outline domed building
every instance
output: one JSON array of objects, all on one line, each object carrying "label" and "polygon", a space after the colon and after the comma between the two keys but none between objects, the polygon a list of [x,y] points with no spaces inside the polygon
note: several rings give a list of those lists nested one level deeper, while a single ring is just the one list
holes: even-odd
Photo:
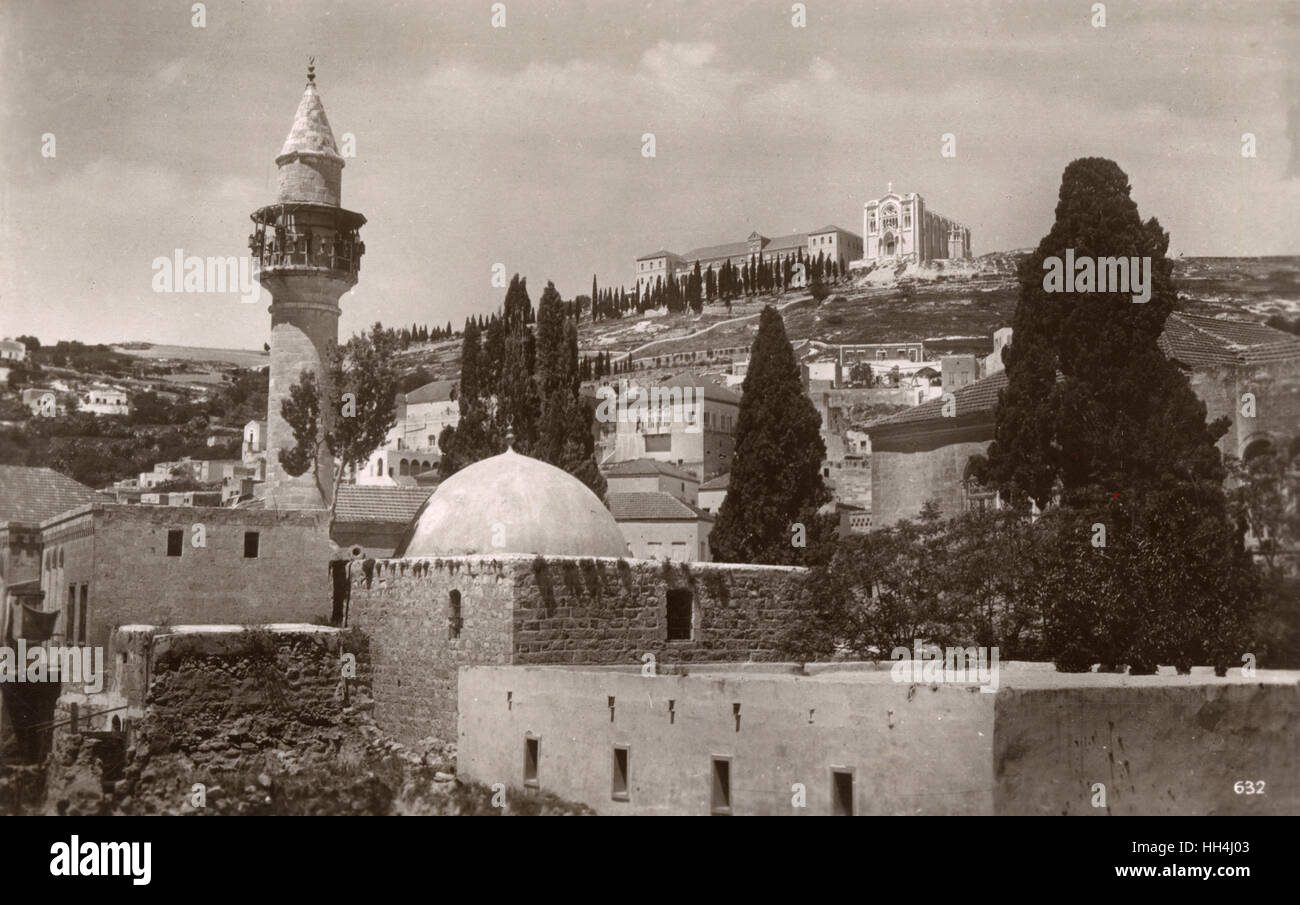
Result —
[{"label": "domed building", "polygon": [[447,557],[483,554],[534,554],[546,556],[627,557],[628,545],[609,510],[589,488],[562,469],[511,450],[472,464],[444,481],[417,515],[396,555],[410,557]]}]

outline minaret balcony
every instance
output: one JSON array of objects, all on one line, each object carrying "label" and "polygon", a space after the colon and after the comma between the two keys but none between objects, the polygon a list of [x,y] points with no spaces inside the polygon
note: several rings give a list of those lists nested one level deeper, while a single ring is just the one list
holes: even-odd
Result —
[{"label": "minaret balcony", "polygon": [[365,247],[358,232],[366,219],[360,214],[329,205],[306,203],[280,203],[260,209],[251,215],[256,228],[249,238],[249,247],[255,271],[260,274],[299,272],[322,272],[352,282],[356,281]]}]

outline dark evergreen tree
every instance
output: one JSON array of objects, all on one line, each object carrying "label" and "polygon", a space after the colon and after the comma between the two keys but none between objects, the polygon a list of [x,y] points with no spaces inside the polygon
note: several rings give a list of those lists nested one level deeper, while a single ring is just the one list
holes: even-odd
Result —
[{"label": "dark evergreen tree", "polygon": [[777,564],[805,562],[812,548],[795,546],[799,524],[811,541],[818,508],[830,499],[820,471],[826,450],[820,434],[821,419],[802,387],[799,367],[779,313],[768,305],[760,316],[759,329],[752,348],[735,433],[735,451],[728,491],[709,539],[714,559],[722,561]]}]

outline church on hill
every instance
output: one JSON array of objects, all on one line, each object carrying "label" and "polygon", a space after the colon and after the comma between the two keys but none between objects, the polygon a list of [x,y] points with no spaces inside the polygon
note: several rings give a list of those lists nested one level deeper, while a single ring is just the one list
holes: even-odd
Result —
[{"label": "church on hill", "polygon": [[890,183],[884,196],[866,202],[864,206],[864,226],[865,248],[863,263],[868,266],[894,261],[911,261],[917,263],[938,259],[963,259],[971,257],[971,233],[968,227],[928,209],[923,198],[914,192],[904,196],[894,192]]}]

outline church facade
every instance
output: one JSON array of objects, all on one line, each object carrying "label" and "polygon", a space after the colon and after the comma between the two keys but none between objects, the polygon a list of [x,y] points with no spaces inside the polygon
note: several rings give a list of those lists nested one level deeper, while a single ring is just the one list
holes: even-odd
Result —
[{"label": "church facade", "polygon": [[921,196],[915,192],[903,195],[893,192],[891,183],[884,197],[867,201],[864,206],[864,227],[865,247],[863,261],[868,266],[890,261],[908,260],[917,263],[938,259],[962,259],[971,257],[971,234],[969,228],[929,209]]}]

